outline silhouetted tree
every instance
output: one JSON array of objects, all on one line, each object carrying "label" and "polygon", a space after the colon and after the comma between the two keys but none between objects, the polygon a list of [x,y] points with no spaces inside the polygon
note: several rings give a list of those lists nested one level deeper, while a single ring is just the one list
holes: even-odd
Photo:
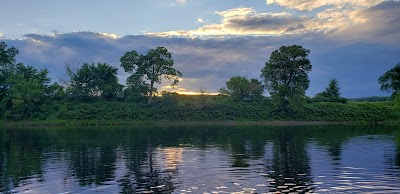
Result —
[{"label": "silhouetted tree", "polygon": [[339,102],[346,103],[347,101],[347,99],[340,97],[340,88],[337,80],[335,79],[331,79],[327,88],[322,92],[315,95],[314,100],[314,101],[321,102],[323,101],[328,102]]},{"label": "silhouetted tree", "polygon": [[172,85],[176,85],[179,81],[178,77],[182,76],[181,72],[178,71],[173,68],[174,61],[172,59],[171,54],[166,48],[162,47],[158,47],[155,49],[150,49],[146,55],[141,55],[134,51],[126,52],[120,59],[121,65],[125,71],[132,74],[129,79],[133,80],[135,79],[142,80],[146,80],[150,82],[141,86],[148,86],[148,104],[151,104],[154,91],[155,91],[154,84],[156,83],[160,84],[163,79],[171,80],[173,81]]},{"label": "silhouetted tree", "polygon": [[67,66],[67,73],[69,76],[71,81],[67,90],[73,97],[82,100],[87,100],[88,98],[98,96],[106,100],[114,99],[121,91],[123,86],[118,83],[118,79],[117,74],[118,69],[105,63],[91,64],[85,63],[75,71]]},{"label": "silhouetted tree", "polygon": [[256,79],[252,79],[250,80],[245,77],[240,76],[236,76],[229,79],[226,83],[226,89],[222,87],[219,91],[221,95],[228,95],[232,97],[233,99],[238,101],[245,100],[258,100],[262,98],[263,88],[263,87],[260,81]]},{"label": "silhouetted tree", "polygon": [[392,93],[392,97],[393,96],[400,94],[400,63],[398,63],[395,67],[389,70],[381,76],[378,80],[381,85],[381,90],[384,91],[391,93]]},{"label": "silhouetted tree", "polygon": [[299,104],[305,100],[305,92],[309,86],[308,72],[312,71],[312,66],[308,58],[309,50],[297,45],[291,46],[283,46],[278,50],[273,51],[268,62],[266,62],[264,67],[261,72],[261,77],[263,77],[267,88],[272,98],[273,103],[278,109],[287,112],[291,112],[297,108]]}]

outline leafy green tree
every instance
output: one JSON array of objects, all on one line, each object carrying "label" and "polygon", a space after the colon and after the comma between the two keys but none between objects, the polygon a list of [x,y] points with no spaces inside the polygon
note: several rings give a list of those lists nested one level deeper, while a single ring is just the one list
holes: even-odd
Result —
[{"label": "leafy green tree", "polygon": [[297,45],[291,46],[282,46],[277,50],[273,51],[268,62],[266,62],[264,67],[261,72],[261,77],[265,80],[266,87],[272,97],[272,101],[277,108],[286,112],[292,112],[300,106],[298,105],[305,101],[305,92],[309,86],[308,72],[312,71],[312,66],[308,58],[309,50]]},{"label": "leafy green tree", "polygon": [[105,63],[91,64],[85,63],[75,72],[72,68],[67,67],[67,73],[71,79],[70,84],[67,90],[72,96],[77,99],[86,101],[92,97],[100,97],[106,100],[110,100],[116,97],[122,90],[122,85],[119,84],[117,74],[118,69]]},{"label": "leafy green tree", "polygon": [[6,81],[10,75],[14,72],[16,64],[15,56],[19,53],[18,49],[14,48],[16,47],[6,48],[8,47],[6,43],[4,42],[0,42],[0,102],[3,97],[4,97],[5,93],[9,86],[7,85]]},{"label": "leafy green tree", "polygon": [[141,76],[137,77],[134,75],[127,77],[127,81],[126,83],[127,87],[124,90],[124,92],[125,100],[129,101],[138,102],[143,100],[144,99],[148,92],[149,84],[146,83]]},{"label": "leafy green tree", "polygon": [[48,76],[48,72],[46,69],[38,71],[38,70],[31,66],[26,66],[22,64],[17,64],[16,66],[15,73],[10,74],[6,82],[9,87],[5,92],[5,95],[1,102],[4,109],[4,117],[11,119],[19,119],[30,118],[34,117],[34,114],[40,114],[42,118],[46,117],[42,114],[47,111],[43,109],[47,101],[47,98],[51,97],[52,92],[48,85],[50,81]]},{"label": "leafy green tree", "polygon": [[378,80],[381,85],[381,90],[384,91],[391,93],[392,93],[392,96],[394,96],[398,94],[400,94],[400,63],[398,63],[395,67],[389,70],[381,76]]},{"label": "leafy green tree", "polygon": [[329,84],[327,88],[323,92],[316,94],[315,98],[314,96],[314,101],[319,102],[339,102],[346,103],[347,101],[347,99],[341,97],[340,90],[340,88],[337,80],[335,79],[331,79],[330,81],[329,79]]},{"label": "leafy green tree", "polygon": [[141,55],[134,51],[127,52],[120,58],[121,66],[124,68],[125,72],[132,73],[129,79],[133,80],[135,79],[142,80],[146,80],[150,83],[143,84],[142,86],[149,86],[147,91],[148,93],[148,104],[151,104],[153,96],[155,90],[154,85],[156,83],[161,84],[163,79],[171,80],[173,81],[172,85],[176,85],[179,81],[178,77],[182,76],[181,72],[178,71],[173,68],[174,63],[172,59],[171,54],[166,48],[162,47],[158,47],[155,49],[150,49],[146,55]]},{"label": "leafy green tree", "polygon": [[250,80],[245,77],[239,76],[238,76],[230,78],[231,79],[226,82],[226,89],[222,87],[219,91],[221,95],[226,95],[231,96],[234,100],[238,101],[245,100],[258,100],[262,98],[263,88],[263,87],[260,81],[256,79],[252,79]]}]

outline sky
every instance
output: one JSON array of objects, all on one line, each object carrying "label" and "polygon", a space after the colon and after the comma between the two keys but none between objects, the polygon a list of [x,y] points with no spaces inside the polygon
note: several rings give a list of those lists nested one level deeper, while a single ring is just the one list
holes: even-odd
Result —
[{"label": "sky", "polygon": [[40,69],[47,68],[53,81],[57,82],[65,73],[65,65],[98,62],[106,62],[120,69],[118,76],[123,84],[129,75],[120,68],[120,57],[126,52],[134,50],[146,55],[147,50],[161,46],[166,47],[172,54],[175,68],[182,72],[183,76],[177,87],[171,89],[167,81],[157,87],[159,91],[198,92],[203,89],[212,94],[224,86],[229,77],[238,76],[261,79],[260,74],[272,51],[277,50],[280,46],[299,45],[311,50],[309,56],[313,69],[309,74],[310,86],[305,94],[312,96],[326,88],[330,79],[336,78],[341,86],[342,96],[350,98],[373,96],[386,96],[391,95],[381,91],[377,78],[400,62],[400,1],[368,0],[121,0],[117,1],[99,0],[37,0],[33,1],[19,0],[2,0],[0,16],[0,40],[19,49],[18,62],[35,66]]}]

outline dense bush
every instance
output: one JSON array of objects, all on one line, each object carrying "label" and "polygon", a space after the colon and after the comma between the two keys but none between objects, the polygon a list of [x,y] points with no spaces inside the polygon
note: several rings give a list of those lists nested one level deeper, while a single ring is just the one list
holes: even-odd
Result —
[{"label": "dense bush", "polygon": [[243,121],[262,121],[285,120],[314,121],[383,121],[396,120],[400,119],[399,109],[394,108],[393,102],[377,102],[373,103],[365,102],[350,102],[346,104],[335,102],[324,102],[307,104],[304,108],[293,114],[288,115],[283,112],[276,111],[269,100],[265,100],[261,102],[234,102],[219,96],[186,96],[173,94],[169,94],[164,97],[156,97],[153,104],[150,106],[144,103],[137,103],[110,101],[102,101],[91,103],[71,103],[66,105],[54,114],[54,118],[64,120],[113,120],[158,121],[162,120],[175,121],[224,121],[228,120]]}]

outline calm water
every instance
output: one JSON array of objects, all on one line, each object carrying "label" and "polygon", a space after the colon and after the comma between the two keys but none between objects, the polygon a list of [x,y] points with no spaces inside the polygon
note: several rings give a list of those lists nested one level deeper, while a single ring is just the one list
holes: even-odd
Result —
[{"label": "calm water", "polygon": [[247,193],[290,192],[351,193],[367,192],[376,193],[400,193],[400,127],[375,126],[371,127],[337,126],[281,127],[237,127],[220,126],[208,127],[110,128],[106,129],[81,128],[31,129],[0,129],[0,193],[150,193],[221,193],[242,192]]}]

